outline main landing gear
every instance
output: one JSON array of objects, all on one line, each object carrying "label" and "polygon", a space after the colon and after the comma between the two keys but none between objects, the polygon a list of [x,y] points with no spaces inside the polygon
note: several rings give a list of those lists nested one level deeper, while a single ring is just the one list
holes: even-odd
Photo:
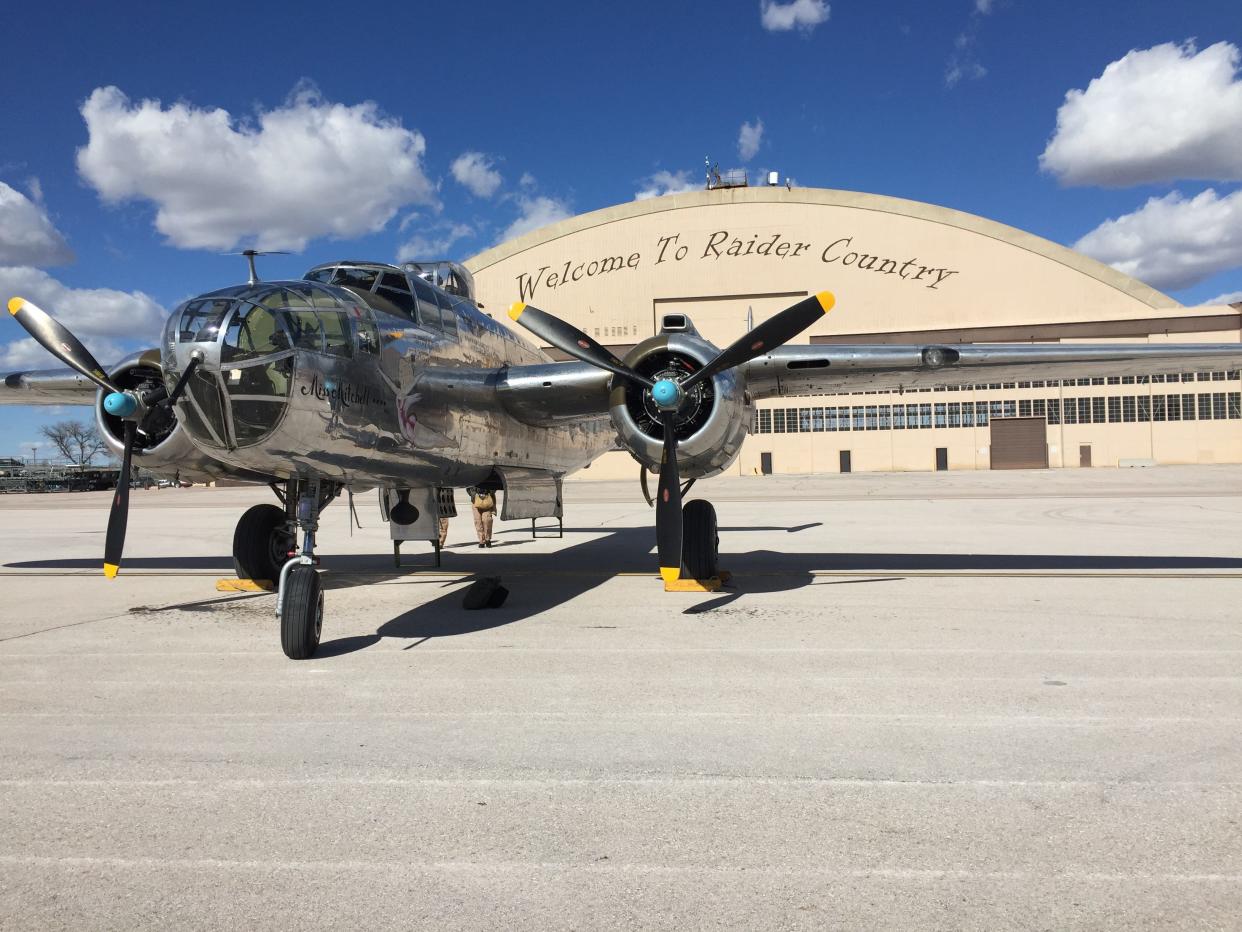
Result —
[{"label": "main landing gear", "polygon": [[716,514],[713,506],[708,500],[696,499],[685,504],[682,511],[683,527],[682,578],[704,581],[718,576],[718,549],[719,541]]},{"label": "main landing gear", "polygon": [[[277,612],[281,625],[281,641],[284,652],[290,659],[308,659],[317,650],[322,630],[323,593],[314,550],[319,512],[340,493],[342,485],[311,479],[294,479],[272,487],[283,507],[268,504],[256,505],[245,512],[236,526],[233,543],[234,564],[239,578],[270,581],[278,587]],[[302,534],[301,553],[297,547],[297,535]]]}]

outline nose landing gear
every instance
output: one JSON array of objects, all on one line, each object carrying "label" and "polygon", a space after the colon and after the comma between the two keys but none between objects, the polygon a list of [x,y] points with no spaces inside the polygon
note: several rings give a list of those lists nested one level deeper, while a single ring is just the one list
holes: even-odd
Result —
[{"label": "nose landing gear", "polygon": [[[323,591],[314,551],[319,512],[341,492],[342,485],[313,479],[290,479],[283,486],[271,486],[284,507],[267,504],[256,505],[245,512],[236,526],[233,543],[234,565],[240,579],[266,580],[276,584],[278,592],[276,614],[280,620],[282,649],[290,659],[308,659],[315,653],[321,638],[324,606]],[[302,534],[301,553],[297,546],[297,535]]]}]

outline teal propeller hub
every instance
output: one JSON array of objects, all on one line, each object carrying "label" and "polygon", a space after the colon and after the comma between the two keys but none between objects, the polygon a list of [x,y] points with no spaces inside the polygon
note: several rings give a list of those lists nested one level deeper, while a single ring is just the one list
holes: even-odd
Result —
[{"label": "teal propeller hub", "polygon": [[660,408],[670,408],[676,405],[680,397],[680,389],[675,381],[668,379],[661,379],[655,383],[651,390],[652,398]]},{"label": "teal propeller hub", "polygon": [[112,392],[104,397],[103,405],[106,412],[112,416],[123,418],[131,416],[137,409],[137,400],[129,394],[121,392]]}]

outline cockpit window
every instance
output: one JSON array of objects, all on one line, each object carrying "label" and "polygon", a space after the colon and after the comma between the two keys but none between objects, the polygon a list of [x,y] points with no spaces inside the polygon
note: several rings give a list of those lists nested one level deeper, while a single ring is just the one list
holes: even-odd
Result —
[{"label": "cockpit window", "polygon": [[294,344],[298,347],[339,356],[351,356],[352,344],[348,322],[343,312],[320,309],[288,309],[284,318],[291,331]]},{"label": "cockpit window", "polygon": [[377,277],[377,271],[373,269],[357,268],[337,268],[331,283],[364,290],[370,290]]},{"label": "cockpit window", "polygon": [[229,323],[222,349],[222,361],[227,363],[247,358],[270,355],[290,348],[289,337],[273,312],[264,307],[252,304],[243,304]]},{"label": "cockpit window", "polygon": [[219,299],[207,299],[190,302],[181,314],[178,339],[182,342],[214,342],[218,335],[220,325],[225,314],[232,305],[231,300]]},{"label": "cockpit window", "polygon": [[421,321],[426,325],[439,329],[442,327],[439,308],[435,292],[426,282],[416,277],[411,279],[418,302]]}]

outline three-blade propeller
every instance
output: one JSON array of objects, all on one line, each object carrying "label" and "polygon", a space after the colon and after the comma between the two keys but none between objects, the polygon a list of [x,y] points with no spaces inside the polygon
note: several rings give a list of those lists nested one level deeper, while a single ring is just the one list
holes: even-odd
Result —
[{"label": "three-blade propeller", "polygon": [[34,304],[20,297],[14,297],[8,303],[9,311],[31,336],[51,354],[107,391],[103,404],[107,413],[122,419],[124,435],[122,466],[110,512],[105,542],[104,573],[109,579],[116,576],[121,562],[127,526],[130,476],[133,450],[140,426],[155,405],[168,406],[174,404],[184,390],[188,379],[203,357],[197,356],[191,360],[171,394],[161,387],[144,394],[120,389],[109,377],[90,351],[64,326]]},{"label": "three-blade propeller", "polygon": [[654,382],[631,369],[602,346],[576,327],[532,306],[520,302],[512,305],[509,316],[552,346],[576,358],[610,372],[633,383],[649,393],[659,412],[663,433],[663,446],[656,506],[657,546],[661,576],[668,582],[680,579],[683,535],[681,486],[677,458],[676,419],[688,392],[698,383],[723,371],[740,365],[789,341],[832,309],[835,297],[826,290],[792,305],[761,324],[719,352],[716,357],[683,381],[664,379]]}]

